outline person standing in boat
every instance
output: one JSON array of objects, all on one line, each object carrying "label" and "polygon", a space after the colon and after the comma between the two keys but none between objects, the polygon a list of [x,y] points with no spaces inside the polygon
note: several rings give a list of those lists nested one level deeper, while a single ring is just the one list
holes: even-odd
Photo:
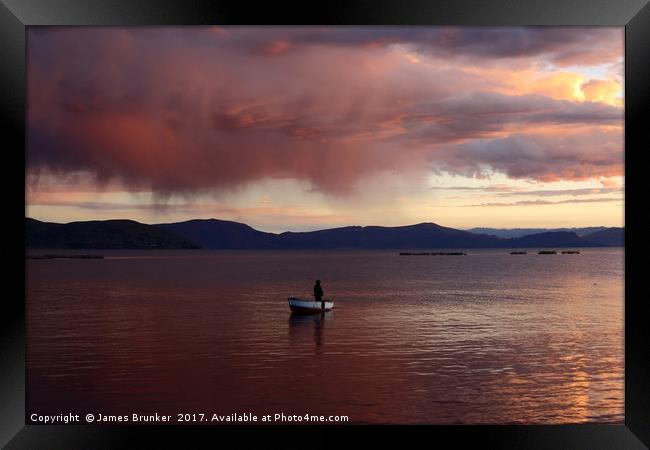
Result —
[{"label": "person standing in boat", "polygon": [[314,286],[314,296],[316,300],[316,302],[320,302],[321,304],[321,308],[324,309],[325,307],[325,303],[323,299],[323,295],[324,295],[320,280],[316,280],[316,284]]}]

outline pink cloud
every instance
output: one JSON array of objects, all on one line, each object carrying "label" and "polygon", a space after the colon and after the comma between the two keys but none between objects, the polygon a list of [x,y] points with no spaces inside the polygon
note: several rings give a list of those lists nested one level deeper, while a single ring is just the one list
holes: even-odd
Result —
[{"label": "pink cloud", "polygon": [[[543,180],[617,176],[622,174],[622,133],[613,130],[622,127],[622,108],[601,102],[570,102],[539,95],[508,95],[491,90],[495,82],[451,65],[439,70],[423,64],[413,64],[390,44],[398,43],[433,56],[460,51],[463,60],[483,61],[487,58],[565,58],[582,47],[588,54],[594,46],[585,46],[589,38],[607,40],[617,36],[608,30],[542,32],[534,28],[494,33],[485,30],[389,29],[233,28],[205,30],[195,27],[187,29],[29,29],[28,51],[28,112],[27,153],[30,175],[46,170],[57,173],[90,172],[100,181],[118,180],[131,190],[150,189],[162,195],[208,190],[232,190],[265,178],[291,178],[310,182],[314,188],[335,195],[347,195],[366,177],[388,171],[411,173],[439,170],[481,177],[486,166],[513,177]],[[269,58],[259,52],[243,50],[258,48],[283,58]]]}]

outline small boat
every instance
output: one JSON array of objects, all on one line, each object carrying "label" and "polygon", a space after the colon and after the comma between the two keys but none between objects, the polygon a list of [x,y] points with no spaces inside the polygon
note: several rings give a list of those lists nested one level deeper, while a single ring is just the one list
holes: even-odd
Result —
[{"label": "small boat", "polygon": [[322,302],[317,302],[314,300],[307,300],[294,297],[290,297],[288,300],[289,306],[292,312],[300,314],[307,314],[323,312],[329,311],[334,307],[334,302],[330,300],[325,300]]}]

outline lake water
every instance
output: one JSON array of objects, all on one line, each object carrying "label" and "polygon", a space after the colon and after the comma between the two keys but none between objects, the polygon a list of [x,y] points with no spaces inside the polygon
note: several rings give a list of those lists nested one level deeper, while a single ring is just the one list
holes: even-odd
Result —
[{"label": "lake water", "polygon": [[[397,251],[101,251],[105,260],[27,260],[27,413],[56,414],[72,412],[113,414],[156,413],[347,415],[353,423],[424,423],[431,424],[624,422],[624,276],[623,249],[580,249],[580,255],[538,255],[535,249],[524,255],[510,255],[508,250],[466,250],[468,256],[399,256]],[[309,297],[316,278],[321,279],[326,297],[335,300],[335,309],[323,315],[291,317],[286,299],[291,296]]]}]

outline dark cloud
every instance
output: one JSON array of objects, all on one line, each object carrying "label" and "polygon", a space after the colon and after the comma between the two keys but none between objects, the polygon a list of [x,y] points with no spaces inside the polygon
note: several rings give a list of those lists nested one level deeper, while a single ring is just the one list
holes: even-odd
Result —
[{"label": "dark cloud", "polygon": [[441,166],[450,171],[462,171],[469,176],[484,176],[486,167],[505,174],[512,178],[529,178],[542,181],[577,180],[606,177],[620,176],[623,172],[623,158],[622,137],[620,131],[605,131],[593,129],[586,135],[582,133],[573,133],[562,135],[513,134],[505,138],[489,140],[481,139],[458,145],[449,150],[447,159]]},{"label": "dark cloud", "polygon": [[547,205],[570,204],[597,203],[620,202],[623,200],[619,198],[590,198],[588,199],[571,199],[558,201],[536,200],[529,200],[506,203],[495,202],[467,205],[463,205],[460,207],[499,207],[522,206],[542,206]]},{"label": "dark cloud", "polygon": [[543,60],[562,66],[571,65],[609,63],[622,56],[622,28],[568,27],[415,27],[309,27],[279,28],[275,27],[223,28],[229,33],[227,39],[234,45],[252,49],[258,49],[268,54],[283,54],[292,47],[296,49],[306,45],[324,45],[380,48],[398,44],[409,46],[420,52],[448,58],[511,59],[527,59],[536,58],[538,63]]},{"label": "dark cloud", "polygon": [[604,125],[620,125],[622,121],[622,109],[605,104],[588,102],[578,103],[553,99],[538,95],[509,96],[495,93],[471,92],[461,94],[441,101],[431,100],[420,101],[410,110],[404,111],[399,122],[410,131],[404,137],[410,141],[424,144],[453,142],[488,137],[498,132],[522,130],[529,126],[550,125],[563,126],[567,125],[586,124],[595,126]]},{"label": "dark cloud", "polygon": [[[386,171],[446,170],[457,174],[482,175],[487,166],[515,178],[574,179],[622,174],[622,134],[600,128],[622,126],[622,109],[599,103],[576,103],[532,95],[518,96],[498,94],[478,75],[448,68],[436,71],[413,64],[397,64],[387,47],[395,42],[432,55],[460,55],[477,63],[490,58],[544,58],[548,60],[591,60],[597,43],[615,42],[600,49],[603,55],[620,40],[619,30],[558,28],[503,29],[371,28],[232,28],[194,27],[186,28],[29,28],[28,33],[28,65],[27,156],[30,176],[45,170],[61,174],[89,171],[101,182],[116,179],[133,189],[151,189],[162,195],[217,189],[231,190],[264,178],[290,178],[307,181],[317,189],[338,195],[351,191],[361,178]],[[557,135],[538,135],[528,129],[557,127]],[[567,133],[575,128],[594,127],[587,133]]]}]

